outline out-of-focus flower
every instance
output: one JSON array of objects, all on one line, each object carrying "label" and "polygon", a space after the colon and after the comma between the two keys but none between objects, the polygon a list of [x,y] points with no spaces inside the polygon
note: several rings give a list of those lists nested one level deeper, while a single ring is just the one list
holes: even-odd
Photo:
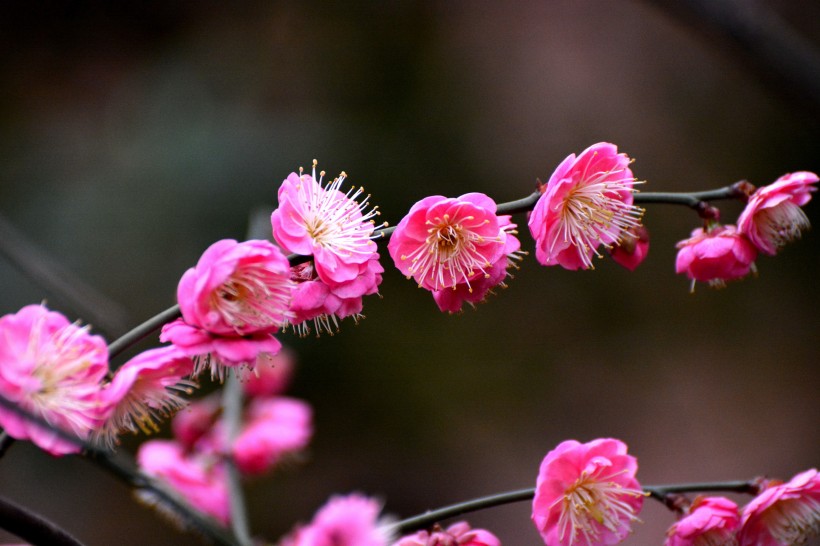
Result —
[{"label": "out-of-focus flower", "polygon": [[642,225],[625,230],[622,234],[617,245],[609,249],[610,257],[617,263],[628,270],[633,271],[644,261],[648,254],[649,250],[649,231]]},{"label": "out-of-focus flower", "polygon": [[212,244],[202,255],[196,266],[185,272],[180,281],[177,294],[183,318],[187,324],[200,328],[210,333],[226,336],[241,336],[262,332],[275,332],[287,320],[293,284],[290,278],[290,264],[280,249],[268,241],[256,240],[242,242],[226,239]]},{"label": "out-of-focus flower", "polygon": [[443,531],[437,524],[432,533],[424,530],[411,535],[403,537],[393,544],[393,546],[501,546],[500,540],[490,532],[482,529],[471,529],[468,523],[462,521],[454,524]]},{"label": "out-of-focus flower", "polygon": [[[3,397],[62,431],[75,434],[79,440],[87,440],[90,433],[100,425],[108,408],[100,398],[101,383],[108,372],[108,349],[102,337],[88,334],[88,329],[69,322],[62,314],[48,310],[44,305],[28,305],[16,313],[0,317],[0,393]],[[79,446],[60,437],[54,432],[6,408],[0,408],[0,425],[10,437],[22,440],[30,440],[45,451],[57,456],[81,451]]]},{"label": "out-of-focus flower", "polygon": [[685,274],[692,280],[692,291],[696,281],[705,282],[714,287],[724,287],[726,282],[744,277],[754,268],[754,261],[757,256],[757,250],[743,235],[739,233],[734,225],[720,225],[708,229],[698,228],[693,231],[690,238],[677,243],[676,273]]},{"label": "out-of-focus flower", "polygon": [[282,541],[282,546],[387,546],[391,539],[387,524],[378,518],[381,507],[377,501],[358,494],[353,494],[343,497],[333,497],[318,511],[309,525],[299,527]]},{"label": "out-of-focus flower", "polygon": [[505,253],[507,234],[496,212],[496,203],[485,194],[471,193],[455,198],[436,196],[427,197],[415,204],[397,226],[388,244],[388,250],[397,268],[409,278],[414,278],[419,286],[431,291],[436,291],[455,288],[463,283],[469,291],[476,280],[488,278],[494,264],[501,259],[506,260]]},{"label": "out-of-focus flower", "polygon": [[[141,470],[146,474],[165,481],[191,505],[206,514],[211,516],[225,526],[230,522],[230,505],[226,471],[221,462],[216,458],[195,453],[187,454],[181,444],[166,440],[153,440],[142,443],[136,457]],[[158,501],[143,490],[143,500],[153,503]]]},{"label": "out-of-focus flower", "polygon": [[725,497],[698,497],[690,507],[687,514],[668,529],[665,546],[736,546],[735,534],[740,522],[737,504]]},{"label": "out-of-focus flower", "polygon": [[221,402],[216,392],[206,397],[194,401],[175,415],[171,423],[174,438],[187,450],[193,450],[198,443],[213,430],[215,424],[221,415],[222,409]]},{"label": "out-of-focus flower", "polygon": [[558,265],[571,270],[593,268],[592,259],[594,255],[601,256],[597,249],[602,245],[609,247],[618,243],[623,231],[638,227],[644,210],[633,205],[633,186],[636,182],[629,167],[630,159],[626,154],[618,153],[615,145],[603,142],[591,146],[577,156],[570,154],[556,169],[547,183],[529,218],[528,224],[532,235],[536,242],[536,258],[543,265]]},{"label": "out-of-focus flower", "polygon": [[363,302],[364,296],[378,293],[378,287],[382,280],[383,269],[376,257],[358,266],[360,275],[343,283],[327,284],[317,276],[313,261],[294,266],[292,276],[296,283],[291,310],[293,317],[290,322],[296,332],[303,336],[310,332],[311,321],[318,336],[322,331],[332,334],[338,330],[339,320],[350,317],[356,322],[362,318]]},{"label": "out-of-focus flower", "polygon": [[139,430],[147,434],[159,431],[158,423],[175,411],[188,403],[182,394],[190,395],[196,384],[183,378],[193,373],[193,361],[175,346],[169,346],[144,351],[119,368],[110,382],[103,390],[101,396],[103,400],[110,408],[110,413],[102,427],[95,432],[95,436],[100,437],[110,448],[116,441],[116,435],[126,431],[135,433]]},{"label": "out-of-focus flower", "polygon": [[362,188],[352,188],[346,193],[341,193],[340,188],[346,177],[344,172],[326,186],[322,186],[323,172],[316,178],[316,163],[314,159],[312,175],[304,174],[300,168],[299,174],[291,173],[283,183],[278,192],[278,208],[272,213],[271,220],[274,238],[286,251],[304,255],[312,255],[318,277],[326,284],[332,286],[354,280],[361,272],[360,266],[373,259],[378,259],[377,246],[372,239],[375,228],[373,218],[379,214],[376,206],[367,212],[369,195],[357,202],[364,192]]},{"label": "out-of-focus flower", "polygon": [[257,365],[252,369],[244,369],[240,374],[239,378],[246,396],[255,397],[277,395],[283,393],[290,383],[294,369],[294,355],[285,348],[277,354],[265,359],[258,360]]},{"label": "out-of-focus flower", "polygon": [[244,418],[245,423],[231,447],[231,454],[240,471],[246,474],[262,474],[271,469],[283,456],[304,449],[312,436],[312,412],[310,406],[302,401],[285,397],[272,397],[270,398],[256,398],[251,401]]},{"label": "out-of-focus flower", "polygon": [[820,475],[815,468],[795,475],[788,483],[773,483],[743,508],[740,529],[737,536],[739,546],[786,546],[804,544],[810,537],[820,534]]},{"label": "out-of-focus flower", "polygon": [[459,312],[465,302],[473,306],[484,301],[496,286],[507,287],[504,282],[509,274],[509,268],[518,268],[517,263],[525,253],[520,251],[520,242],[515,235],[517,226],[510,221],[510,215],[498,216],[499,226],[506,235],[505,245],[501,256],[495,261],[487,272],[468,282],[461,282],[451,288],[433,291],[433,297],[440,310],[452,313]]},{"label": "out-of-focus flower", "polygon": [[182,350],[185,354],[195,359],[194,374],[196,376],[209,369],[212,377],[223,381],[228,368],[239,368],[243,366],[254,367],[259,359],[266,360],[281,349],[281,344],[271,333],[261,332],[243,336],[226,336],[210,333],[205,330],[188,324],[181,318],[163,326],[160,336],[161,341],[171,343]]},{"label": "out-of-focus flower", "polygon": [[627,454],[627,446],[617,439],[598,439],[584,444],[571,440],[564,441],[546,455],[539,470],[534,498],[532,519],[547,546],[607,546],[619,543],[627,536],[643,505],[644,495],[636,478],[637,464],[635,457]]},{"label": "out-of-focus flower", "polygon": [[784,175],[772,184],[757,189],[748,202],[738,221],[738,231],[749,239],[761,252],[774,256],[781,247],[799,237],[803,231],[809,228],[809,220],[801,209],[811,198],[811,192],[816,191],[815,184],[819,181],[818,176],[811,172],[802,171]]}]

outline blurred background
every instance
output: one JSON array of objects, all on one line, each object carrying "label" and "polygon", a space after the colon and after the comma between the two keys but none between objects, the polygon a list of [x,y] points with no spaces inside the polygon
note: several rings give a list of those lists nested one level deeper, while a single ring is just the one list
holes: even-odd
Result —
[{"label": "blurred background", "polygon": [[[636,160],[632,168],[647,192],[713,189],[744,178],[760,186],[796,169],[820,172],[820,122],[804,104],[781,94],[728,49],[647,1],[519,2],[270,2],[2,3],[0,15],[0,214],[42,252],[126,310],[124,317],[104,308],[94,326],[110,339],[174,303],[177,279],[215,239],[244,237],[251,209],[274,206],[278,186],[289,173],[317,158],[330,175],[345,169],[354,185],[364,185],[393,226],[416,201],[428,195],[485,192],[500,202],[524,197],[566,156],[599,141],[611,141]],[[647,484],[751,478],[762,474],[785,479],[820,462],[820,377],[818,365],[820,235],[816,229],[775,257],[758,258],[759,275],[717,291],[701,285],[690,295],[688,280],[674,274],[675,243],[699,225],[697,215],[685,208],[659,204],[644,215],[653,240],[648,260],[633,274],[604,259],[594,271],[576,273],[538,266],[531,253],[507,288],[477,310],[450,317],[439,312],[431,297],[388,265],[380,297],[365,300],[366,321],[343,324],[340,335],[284,340],[300,357],[292,394],[314,404],[316,435],[305,462],[248,484],[252,532],[274,542],[297,521],[307,521],[331,494],[359,491],[384,499],[386,512],[401,517],[476,496],[534,485],[540,459],[564,438],[620,437],[640,460],[639,480]],[[106,473],[78,458],[55,459],[20,441],[0,461],[0,493],[49,517],[89,545],[200,544],[198,538],[178,533]],[[0,315],[47,298],[50,307],[87,321],[69,299],[42,289],[6,259],[0,259]],[[473,514],[470,523],[493,530],[506,546],[540,545],[527,502]],[[820,43],[820,4],[796,0],[765,3],[801,37]],[[630,544],[660,544],[673,515],[650,500]],[[517,216],[524,249],[533,251],[524,216]],[[733,223],[741,205],[724,203],[723,219]],[[820,225],[820,203],[807,205],[809,219]],[[140,439],[128,440],[121,449],[132,453]]]}]

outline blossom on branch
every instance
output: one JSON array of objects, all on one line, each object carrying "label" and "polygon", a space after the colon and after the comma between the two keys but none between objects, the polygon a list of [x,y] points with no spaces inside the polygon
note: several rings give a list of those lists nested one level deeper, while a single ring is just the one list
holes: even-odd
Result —
[{"label": "blossom on branch", "polygon": [[591,146],[577,156],[570,154],[556,169],[545,186],[539,188],[542,193],[529,217],[528,224],[532,235],[536,242],[536,259],[543,265],[558,265],[571,270],[593,268],[592,259],[594,255],[601,257],[598,248],[602,245],[608,248],[618,244],[624,232],[640,226],[643,209],[633,205],[633,186],[637,183],[629,166],[631,161],[626,154],[617,152],[617,147],[613,144],[603,142]]},{"label": "blossom on branch", "polygon": [[[18,405],[22,410],[41,418],[52,426],[85,441],[100,426],[108,406],[100,397],[102,382],[108,372],[108,351],[105,341],[101,337],[89,334],[88,329],[71,323],[60,313],[48,310],[44,305],[28,305],[16,313],[0,317],[0,393],[5,399]],[[0,410],[0,425],[9,436],[21,440],[29,440],[54,456],[81,452],[80,446],[60,437],[57,433],[3,406]]]},{"label": "blossom on branch", "polygon": [[281,546],[387,546],[391,540],[389,528],[384,521],[380,521],[378,517],[381,507],[377,501],[358,494],[352,494],[344,497],[333,497],[316,514],[310,524],[298,527],[288,536],[282,540]]},{"label": "blossom on branch", "polygon": [[811,192],[816,191],[815,184],[820,180],[817,175],[811,172],[802,171],[784,175],[772,184],[759,188],[753,193],[738,220],[738,231],[744,235],[762,252],[769,255],[774,255],[786,244],[800,237],[801,233],[809,228],[809,221],[801,207],[811,200]]},{"label": "blossom on branch", "polygon": [[634,271],[647,257],[649,249],[649,233],[645,226],[641,225],[624,231],[620,237],[617,245],[609,249],[610,257],[617,263],[630,271]]},{"label": "blossom on branch", "polygon": [[690,238],[677,243],[678,252],[675,267],[678,274],[686,274],[692,281],[691,290],[694,291],[695,281],[705,282],[714,287],[724,287],[726,282],[742,278],[754,270],[754,261],[757,256],[757,250],[737,229],[734,225],[716,225],[706,229],[698,228],[693,231]]},{"label": "blossom on branch", "polygon": [[454,297],[455,303],[437,302],[443,310],[459,309],[462,301],[480,301],[493,286],[490,282],[500,283],[506,276],[509,255],[518,251],[518,240],[507,242],[515,229],[508,216],[496,216],[496,203],[486,195],[479,193],[469,193],[456,198],[437,196],[428,197],[415,204],[397,226],[388,244],[388,250],[396,266],[408,279],[412,277],[419,286],[435,293],[447,290],[467,292],[464,297]]},{"label": "blossom on branch", "polygon": [[725,497],[698,497],[690,507],[687,513],[668,530],[665,546],[736,546],[735,534],[740,522],[737,504]]},{"label": "blossom on branch", "polygon": [[738,546],[784,546],[805,544],[810,537],[820,534],[820,475],[816,469],[811,469],[796,475],[787,483],[773,482],[743,509],[740,529],[738,533]]},{"label": "blossom on branch", "polygon": [[546,455],[539,470],[533,503],[532,519],[547,546],[609,546],[621,542],[629,533],[643,505],[644,495],[635,476],[637,469],[637,460],[627,453],[627,446],[617,439],[598,439],[584,444],[571,440],[564,441]]},{"label": "blossom on branch", "polygon": [[393,544],[393,546],[501,546],[500,540],[490,532],[482,529],[471,529],[468,523],[462,521],[453,524],[444,530],[436,524],[432,532],[423,530],[411,535],[403,537]]},{"label": "blossom on branch", "polygon": [[110,447],[116,442],[116,435],[126,431],[136,433],[140,430],[147,434],[159,431],[159,422],[188,403],[182,394],[191,394],[196,384],[183,378],[193,373],[193,361],[175,346],[146,350],[127,362],[117,370],[110,383],[106,385],[101,394],[103,400],[110,408],[104,424],[94,433]]},{"label": "blossom on branch", "polygon": [[282,394],[289,386],[295,367],[295,359],[293,354],[290,350],[284,349],[278,353],[265,360],[259,361],[255,368],[242,370],[239,376],[243,391],[248,397],[258,397]]}]

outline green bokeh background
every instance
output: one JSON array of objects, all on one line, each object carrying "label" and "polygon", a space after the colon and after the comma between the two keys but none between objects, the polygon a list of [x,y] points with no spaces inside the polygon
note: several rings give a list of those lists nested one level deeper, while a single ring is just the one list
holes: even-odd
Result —
[{"label": "green bokeh background", "polygon": [[[346,170],[353,184],[365,186],[393,226],[414,202],[430,194],[488,193],[499,202],[523,197],[567,155],[606,139],[634,158],[633,170],[648,192],[712,189],[744,178],[761,186],[792,170],[820,170],[820,131],[817,120],[774,94],[727,54],[642,1],[530,2],[185,3],[147,2],[127,6],[54,2],[43,8],[12,1],[0,9],[0,212],[49,255],[128,310],[132,325],[173,304],[178,277],[216,239],[244,237],[250,209],[275,206],[276,189],[287,174],[317,158],[328,174]],[[660,205],[646,211],[653,244],[648,260],[633,274],[603,260],[595,271],[577,273],[539,266],[531,254],[504,291],[474,312],[441,315],[430,298],[388,264],[380,294],[365,301],[366,320],[319,339],[283,338],[300,356],[293,393],[315,406],[316,435],[304,464],[287,467],[247,488],[252,530],[273,541],[336,493],[359,491],[384,499],[387,512],[402,517],[475,496],[533,485],[540,459],[563,438],[621,437],[640,460],[639,478],[646,483],[743,479],[762,474],[785,478],[820,462],[818,351],[818,232],[811,231],[776,258],[759,258],[760,275],[715,292],[702,285],[691,296],[687,280],[674,274],[675,243],[697,226],[698,217],[684,208]],[[45,514],[90,545],[199,544],[197,538],[179,534],[149,510],[133,502],[127,489],[82,459],[55,459],[19,442],[0,462],[0,493]],[[470,522],[494,530],[507,546],[541,545],[529,521],[529,506],[520,504],[474,514]],[[58,295],[45,292],[0,259],[0,313],[48,298],[49,306],[81,319]],[[770,3],[797,31],[819,43],[820,6],[795,1]],[[649,503],[631,544],[659,544],[673,516],[656,503]],[[533,251],[523,216],[518,216],[523,247]],[[814,201],[806,209],[815,226],[820,222],[820,206]],[[724,204],[724,220],[732,223],[740,206]]]}]

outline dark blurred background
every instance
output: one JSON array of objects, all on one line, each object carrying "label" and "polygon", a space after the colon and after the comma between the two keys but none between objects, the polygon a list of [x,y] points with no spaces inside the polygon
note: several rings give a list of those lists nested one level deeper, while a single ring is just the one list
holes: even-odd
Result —
[{"label": "dark blurred background", "polygon": [[[173,303],[178,279],[217,238],[244,238],[250,209],[275,206],[276,189],[288,173],[316,158],[331,175],[345,169],[353,184],[365,186],[392,225],[422,196],[482,191],[501,201],[523,197],[567,155],[606,139],[634,158],[633,170],[648,192],[712,189],[744,178],[760,186],[796,169],[820,172],[820,123],[812,110],[742,59],[744,53],[711,32],[703,33],[648,1],[522,2],[132,2],[3,2],[0,12],[0,213],[46,255],[127,310],[126,321],[98,319],[109,339]],[[760,275],[715,291],[700,285],[692,296],[686,278],[674,275],[675,244],[699,223],[694,212],[663,204],[645,213],[653,244],[648,260],[632,274],[605,260],[594,271],[575,273],[539,266],[531,255],[502,293],[478,309],[454,317],[439,313],[430,296],[389,266],[380,294],[365,301],[366,320],[332,337],[284,340],[299,354],[300,368],[291,394],[310,400],[316,411],[316,435],[306,461],[248,486],[252,530],[273,541],[299,520],[306,521],[331,494],[360,491],[383,498],[388,513],[405,516],[479,495],[533,485],[541,458],[564,438],[621,437],[638,458],[643,483],[744,479],[763,474],[786,479],[818,463],[820,399],[817,366],[820,246],[817,229],[773,258],[758,259]],[[89,463],[76,458],[54,459],[21,441],[0,460],[0,493],[46,515],[91,545],[199,544],[132,501],[128,489]],[[83,318],[67,297],[45,291],[0,258],[0,314],[43,300],[74,318]],[[493,530],[507,546],[541,545],[524,503],[474,514],[469,521]],[[820,34],[820,4],[796,0],[763,3],[817,47]],[[673,516],[650,501],[631,544],[659,544]],[[525,250],[533,250],[523,217],[517,217]],[[815,200],[806,209],[814,225],[820,224],[820,206]],[[724,204],[724,221],[733,222],[741,206]]]}]

